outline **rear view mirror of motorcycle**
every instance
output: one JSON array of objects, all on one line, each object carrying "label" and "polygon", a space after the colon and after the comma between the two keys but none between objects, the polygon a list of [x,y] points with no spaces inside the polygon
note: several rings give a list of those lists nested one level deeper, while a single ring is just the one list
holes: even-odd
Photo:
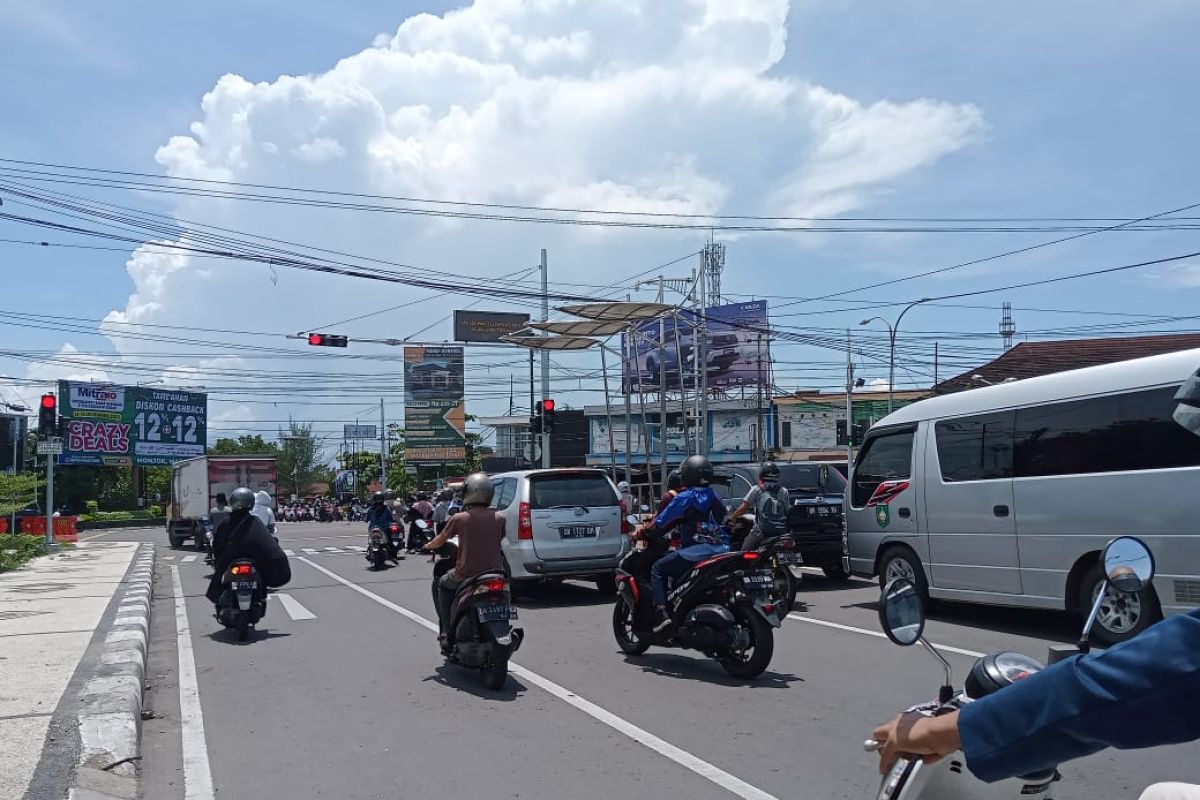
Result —
[{"label": "rear view mirror of motorcycle", "polygon": [[1114,602],[1119,594],[1137,594],[1152,582],[1155,571],[1153,555],[1149,549],[1140,539],[1130,536],[1122,536],[1113,539],[1108,543],[1101,556],[1104,578],[1076,645],[1056,646],[1050,648],[1048,663],[1054,663],[1072,655],[1090,652],[1090,632],[1104,604]]},{"label": "rear view mirror of motorcycle", "polygon": [[915,585],[907,579],[897,578],[889,582],[883,590],[879,606],[879,615],[881,626],[888,639],[898,645],[907,647],[919,643],[940,662],[943,668],[945,680],[939,691],[939,702],[946,703],[953,697],[952,674],[948,661],[922,637],[926,619],[923,600]]},{"label": "rear view mirror of motorcycle", "polygon": [[639,525],[639,520],[637,516],[631,514],[626,516],[625,521],[630,525],[635,527]]}]

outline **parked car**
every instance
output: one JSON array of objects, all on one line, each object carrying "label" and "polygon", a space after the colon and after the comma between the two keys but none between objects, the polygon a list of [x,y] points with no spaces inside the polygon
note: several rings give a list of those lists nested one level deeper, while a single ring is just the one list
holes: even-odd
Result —
[{"label": "parked car", "polygon": [[[837,469],[825,463],[810,462],[806,463],[780,464],[781,485],[788,489],[791,505],[788,515],[789,530],[794,535],[805,566],[820,567],[829,579],[844,580],[849,576],[843,557],[843,506],[846,488],[846,480]],[[759,464],[717,466],[715,470],[719,483],[713,487],[722,496],[731,512],[758,482]]]},{"label": "parked car", "polygon": [[616,592],[615,570],[630,546],[624,531],[619,495],[614,484],[603,470],[583,468],[515,471],[497,474],[491,477],[496,492],[491,506],[505,515],[507,535],[503,543],[504,557],[514,585],[554,579],[573,578],[595,581],[601,593],[612,595]]}]

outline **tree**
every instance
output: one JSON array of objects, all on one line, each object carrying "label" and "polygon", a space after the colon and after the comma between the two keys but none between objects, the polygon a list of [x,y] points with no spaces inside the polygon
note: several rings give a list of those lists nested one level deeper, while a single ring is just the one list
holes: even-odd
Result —
[{"label": "tree", "polygon": [[281,447],[275,442],[266,442],[260,434],[239,436],[236,440],[229,438],[220,438],[208,451],[210,455],[273,455],[278,456]]},{"label": "tree", "polygon": [[314,435],[312,423],[299,423],[289,418],[288,429],[280,429],[279,435],[282,445],[278,451],[278,469],[281,482],[290,487],[295,494],[303,496],[314,482],[329,479],[328,468],[322,456],[320,443]]},{"label": "tree", "polygon": [[15,474],[0,471],[0,517],[6,517],[16,510],[20,510],[31,503],[35,497],[35,493],[44,483],[38,480],[36,475],[28,472]]}]

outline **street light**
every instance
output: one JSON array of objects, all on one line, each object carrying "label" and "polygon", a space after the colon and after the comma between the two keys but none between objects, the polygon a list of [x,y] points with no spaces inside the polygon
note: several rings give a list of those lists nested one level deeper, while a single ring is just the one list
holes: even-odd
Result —
[{"label": "street light", "polygon": [[900,312],[894,323],[889,323],[885,318],[878,316],[862,320],[859,326],[864,326],[876,320],[883,322],[888,329],[889,335],[889,378],[888,401],[888,413],[892,414],[894,402],[895,353],[897,333],[900,323],[907,312],[916,306],[930,301],[935,298],[924,297],[909,304]]},{"label": "street light", "polygon": [[[20,427],[18,421],[14,418],[13,423],[12,471],[12,475],[16,476],[18,471],[18,448],[20,437]],[[30,412],[29,408],[23,405],[3,402],[4,407],[9,410],[17,413]],[[9,531],[11,535],[16,535],[16,506],[15,503],[10,517],[10,526]],[[15,502],[17,497],[13,497]]]}]

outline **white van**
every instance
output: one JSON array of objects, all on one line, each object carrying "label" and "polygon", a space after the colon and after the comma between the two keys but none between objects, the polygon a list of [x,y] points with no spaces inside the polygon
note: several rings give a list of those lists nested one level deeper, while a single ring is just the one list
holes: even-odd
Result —
[{"label": "white van", "polygon": [[1164,614],[1190,610],[1200,603],[1200,438],[1174,422],[1175,392],[1200,366],[1200,348],[1054,374],[924,400],[890,414],[868,432],[854,466],[845,519],[851,570],[858,575],[911,578],[927,598],[1078,611],[1089,608],[1100,586],[1099,553],[1110,538],[1127,533],[1145,540],[1158,564],[1153,585],[1129,601],[1113,594],[1100,613],[1094,634],[1105,644],[1128,639]]}]

